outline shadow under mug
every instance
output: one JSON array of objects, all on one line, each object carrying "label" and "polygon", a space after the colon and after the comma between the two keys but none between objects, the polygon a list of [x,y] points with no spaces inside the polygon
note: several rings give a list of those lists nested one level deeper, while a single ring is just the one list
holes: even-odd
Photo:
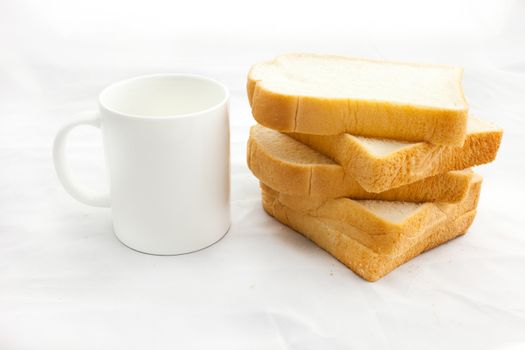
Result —
[{"label": "shadow under mug", "polygon": [[[103,90],[99,96],[99,110],[80,113],[75,119],[60,129],[55,139],[53,152],[56,171],[64,187],[74,198],[86,204],[101,207],[111,207],[114,231],[119,240],[130,248],[150,254],[171,255],[193,252],[213,244],[225,235],[230,225],[230,183],[228,90],[224,85],[211,79],[194,75],[178,74],[162,74],[136,77],[113,84]],[[101,129],[110,182],[110,194],[94,195],[74,182],[65,161],[65,142],[70,130],[83,125],[93,126]]]}]

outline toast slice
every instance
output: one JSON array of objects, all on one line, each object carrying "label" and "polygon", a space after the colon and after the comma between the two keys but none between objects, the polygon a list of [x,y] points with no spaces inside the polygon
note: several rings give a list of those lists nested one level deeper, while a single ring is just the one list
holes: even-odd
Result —
[{"label": "toast slice", "polygon": [[313,203],[306,197],[298,197],[282,194],[272,189],[265,184],[261,184],[261,188],[264,195],[270,194],[282,205],[290,209],[316,218],[323,221],[325,225],[341,230],[345,234],[376,253],[386,253],[390,254],[399,250],[406,240],[416,239],[431,226],[448,220],[466,212],[476,209],[482,181],[481,176],[474,174],[470,184],[468,192],[464,199],[456,203],[429,202],[425,203],[397,202],[374,200],[357,200],[346,198],[330,199]]},{"label": "toast slice", "polygon": [[463,72],[461,68],[439,65],[389,62],[344,57],[309,54],[287,54],[270,61],[254,65],[248,75],[247,91],[254,118],[261,124],[279,131],[323,135],[333,135],[347,132],[356,135],[414,141],[427,141],[435,144],[459,145],[463,143],[466,129],[468,106],[463,94],[462,81]]},{"label": "toast slice", "polygon": [[418,202],[431,202],[435,201],[450,202],[456,202],[462,199],[468,190],[472,174],[469,170],[450,172],[427,178],[408,185],[379,193],[368,192],[341,166],[326,156],[282,133],[259,125],[251,127],[247,150],[247,162],[250,169],[257,178],[279,192],[285,194],[297,196],[309,197],[312,202],[318,199],[349,197],[356,199],[373,199]]},{"label": "toast slice", "polygon": [[[474,181],[467,199],[460,204],[436,205],[429,203],[417,206],[412,203],[397,203],[377,201],[356,201],[347,207],[343,203],[329,205],[332,216],[323,211],[304,211],[299,207],[289,208],[290,201],[282,201],[279,193],[262,184],[263,206],[266,212],[282,223],[290,227],[308,238],[366,280],[374,282],[402,264],[423,252],[465,233],[474,220],[481,181]],[[404,229],[402,234],[396,235],[396,240],[391,243],[391,250],[373,249],[368,241],[380,238],[382,234],[390,234]],[[360,215],[354,215],[350,207],[358,208]],[[333,218],[337,212],[340,218]],[[370,223],[372,227],[362,227]],[[428,208],[433,205],[437,208]],[[442,210],[440,215],[438,209]]]},{"label": "toast slice", "polygon": [[412,183],[431,176],[453,170],[459,170],[490,162],[494,160],[500,145],[503,131],[498,127],[474,117],[469,117],[465,142],[462,146],[440,146],[424,142],[411,143],[382,139],[375,139],[345,134],[330,136],[325,136],[291,133],[290,136],[331,158],[344,167],[364,189],[370,192],[378,192]]}]

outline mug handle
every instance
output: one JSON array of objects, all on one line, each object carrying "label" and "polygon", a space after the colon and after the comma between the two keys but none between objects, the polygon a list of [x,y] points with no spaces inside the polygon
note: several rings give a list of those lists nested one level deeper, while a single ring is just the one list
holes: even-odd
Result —
[{"label": "mug handle", "polygon": [[72,179],[69,167],[66,164],[66,141],[69,134],[76,127],[84,125],[101,128],[101,119],[98,111],[87,111],[79,113],[75,116],[75,120],[63,126],[56,135],[53,148],[53,156],[55,169],[59,179],[66,190],[72,197],[85,204],[97,207],[110,207],[111,202],[109,193],[103,194],[96,194],[91,192],[76,184]]}]

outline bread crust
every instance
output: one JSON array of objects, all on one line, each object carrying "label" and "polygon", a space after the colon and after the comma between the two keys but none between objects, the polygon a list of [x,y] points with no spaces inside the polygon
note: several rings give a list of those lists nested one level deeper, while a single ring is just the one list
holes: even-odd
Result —
[{"label": "bread crust", "polygon": [[[417,202],[432,202],[436,201],[449,202],[457,202],[465,197],[473,174],[469,171],[450,172],[430,177],[404,186],[378,193],[368,192],[341,166],[334,162],[328,163],[298,163],[274,153],[267,143],[275,141],[267,139],[266,134],[272,132],[279,142],[283,141],[281,148],[290,147],[283,142],[298,143],[288,136],[258,125],[251,127],[247,148],[247,160],[248,166],[254,175],[260,180],[281,193],[297,196],[308,196],[312,202],[328,198],[349,197],[356,199],[372,199]],[[310,153],[314,151],[303,145]]]},{"label": "bread crust", "polygon": [[383,277],[399,266],[422,253],[440,245],[465,233],[473,222],[476,214],[476,209],[457,214],[438,224],[430,226],[416,238],[402,237],[397,249],[389,253],[376,252],[336,227],[331,226],[326,220],[296,211],[285,206],[273,196],[263,191],[263,208],[267,213],[312,241],[329,253],[364,279],[368,281],[375,281]]},{"label": "bread crust", "polygon": [[[444,108],[398,103],[391,101],[369,100],[353,98],[325,98],[321,96],[311,96],[284,94],[274,91],[266,85],[264,77],[256,77],[254,73],[257,67],[255,64],[249,72],[247,85],[248,95],[253,115],[257,122],[265,126],[279,131],[321,135],[334,135],[347,132],[357,135],[412,141],[427,141],[435,144],[446,145],[461,145],[464,141],[467,121],[468,105],[463,95],[462,82],[463,70],[459,68],[454,68],[457,84],[456,88],[461,92],[462,106],[457,108]],[[330,59],[353,59],[334,56],[321,56]],[[261,63],[258,65],[273,65],[279,58],[274,61]],[[426,65],[409,64],[416,66],[434,66]],[[360,60],[364,61],[377,62],[370,60]]]},{"label": "bread crust", "polygon": [[503,130],[495,127],[492,129],[469,132],[462,146],[441,146],[423,142],[417,143],[385,156],[377,156],[371,153],[354,135],[344,134],[332,136],[323,136],[293,133],[287,134],[300,142],[333,159],[344,167],[346,173],[350,173],[363,188],[370,192],[380,192],[415,182],[428,177],[454,170],[460,170],[491,162],[495,159],[502,139]]}]

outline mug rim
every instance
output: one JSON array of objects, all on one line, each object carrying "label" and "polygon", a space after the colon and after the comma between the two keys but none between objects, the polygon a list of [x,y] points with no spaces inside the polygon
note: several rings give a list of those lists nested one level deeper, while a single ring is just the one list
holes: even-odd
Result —
[{"label": "mug rim", "polygon": [[[114,115],[125,117],[140,119],[148,119],[153,120],[160,119],[164,120],[186,118],[210,112],[223,106],[229,100],[230,96],[229,89],[222,83],[217,80],[204,76],[196,74],[182,73],[156,73],[152,74],[148,74],[136,76],[125,79],[112,83],[104,88],[98,95],[98,103],[101,109],[110,112]],[[102,102],[104,96],[110,89],[117,88],[121,85],[129,83],[133,81],[151,78],[158,78],[160,77],[183,77],[205,81],[216,85],[222,89],[224,93],[224,98],[219,102],[208,108],[194,112],[174,115],[154,116],[129,113],[124,113],[108,106]]]}]

